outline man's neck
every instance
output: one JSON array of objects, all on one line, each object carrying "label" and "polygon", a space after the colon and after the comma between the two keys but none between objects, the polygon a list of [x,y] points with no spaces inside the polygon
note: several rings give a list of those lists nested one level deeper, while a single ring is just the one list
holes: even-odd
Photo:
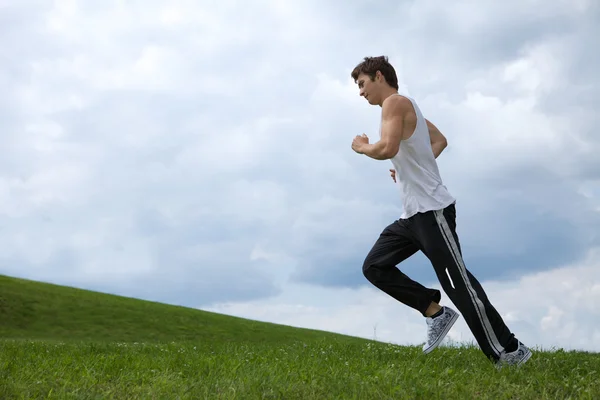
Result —
[{"label": "man's neck", "polygon": [[389,89],[384,92],[382,102],[379,104],[381,108],[382,106],[384,101],[388,98],[393,95],[397,95],[398,94],[398,90],[395,89],[390,87]]}]

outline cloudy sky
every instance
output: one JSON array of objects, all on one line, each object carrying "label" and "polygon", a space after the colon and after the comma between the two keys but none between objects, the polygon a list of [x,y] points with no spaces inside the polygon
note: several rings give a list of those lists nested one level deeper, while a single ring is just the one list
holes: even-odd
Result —
[{"label": "cloudy sky", "polygon": [[[232,1],[64,1],[5,0],[0,3],[0,142],[5,154],[0,160],[0,273],[292,325],[332,331],[403,344],[420,344],[425,338],[424,318],[371,286],[362,275],[362,261],[381,230],[399,215],[400,193],[388,174],[391,163],[357,155],[349,148],[354,135],[365,133],[376,140],[380,110],[361,99],[349,72],[364,56],[387,55],[397,69],[402,92],[415,98],[425,114],[447,137],[450,145],[438,159],[444,181],[457,200],[458,230],[468,268],[480,279],[493,302],[517,336],[532,347],[549,349],[558,347],[600,351],[600,166],[597,111],[600,101],[599,3],[592,0],[458,1],[451,6],[436,1],[303,1],[280,0]],[[399,267],[427,286],[439,287],[429,261],[419,253]],[[449,338],[471,343],[472,336],[461,318]]]}]

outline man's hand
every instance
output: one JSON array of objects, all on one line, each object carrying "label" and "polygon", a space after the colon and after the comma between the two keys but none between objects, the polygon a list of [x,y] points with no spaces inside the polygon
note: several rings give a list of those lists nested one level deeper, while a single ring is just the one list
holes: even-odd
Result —
[{"label": "man's hand", "polygon": [[390,169],[390,174],[394,182],[396,183],[396,173],[395,169]]},{"label": "man's hand", "polygon": [[353,139],[352,144],[352,149],[356,152],[360,154],[364,153],[363,152],[362,150],[364,147],[364,145],[368,145],[369,141],[368,137],[364,134],[360,135],[358,135]]}]

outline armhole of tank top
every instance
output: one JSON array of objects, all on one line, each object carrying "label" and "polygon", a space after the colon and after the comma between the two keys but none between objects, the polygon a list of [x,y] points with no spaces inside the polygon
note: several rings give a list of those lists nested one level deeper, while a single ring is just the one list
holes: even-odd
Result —
[{"label": "armhole of tank top", "polygon": [[403,140],[403,141],[407,141],[412,139],[415,135],[415,134],[418,130],[419,126],[419,118],[417,110],[413,101],[413,100],[405,96],[402,96],[408,99],[411,104],[413,111],[415,115],[416,121],[414,129],[409,138]]},{"label": "armhole of tank top", "polygon": [[[413,111],[415,114],[416,120],[415,127],[409,138],[405,139],[400,142],[407,141],[413,138],[419,127],[419,117],[415,104],[412,99],[399,93],[396,93],[392,95],[394,95],[406,98],[411,104]],[[381,127],[381,121],[380,123],[380,129]]]}]

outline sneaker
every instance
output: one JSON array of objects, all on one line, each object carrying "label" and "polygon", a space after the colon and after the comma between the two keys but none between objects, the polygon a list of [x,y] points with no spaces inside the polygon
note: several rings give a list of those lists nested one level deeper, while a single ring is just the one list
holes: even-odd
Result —
[{"label": "sneaker", "polygon": [[496,367],[500,368],[504,365],[514,365],[519,366],[525,363],[531,358],[532,354],[531,350],[529,348],[519,341],[518,344],[517,350],[508,353],[504,352],[500,355],[500,359],[496,363]]},{"label": "sneaker", "polygon": [[426,355],[436,348],[441,342],[459,317],[458,313],[449,307],[443,306],[442,309],[442,314],[434,318],[428,317],[426,318],[427,328],[427,341],[423,346],[423,351]]}]

